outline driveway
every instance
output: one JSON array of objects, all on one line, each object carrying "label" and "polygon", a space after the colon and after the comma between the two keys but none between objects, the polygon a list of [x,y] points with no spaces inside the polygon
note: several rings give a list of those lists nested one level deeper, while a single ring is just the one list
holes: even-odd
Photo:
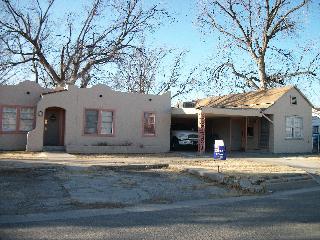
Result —
[{"label": "driveway", "polygon": [[290,167],[302,169],[308,173],[320,184],[320,154],[319,156],[313,155],[315,156],[289,156],[279,157],[259,158],[252,158],[253,161],[267,162],[273,164],[281,165],[285,165]]},{"label": "driveway", "polygon": [[306,171],[312,173],[320,172],[320,157],[319,155],[318,159],[315,157],[311,157],[309,158],[308,156],[302,157],[293,157],[287,156],[289,157],[285,157],[273,158],[274,157],[266,158],[253,158],[253,160],[260,161],[268,162],[270,163],[282,165],[286,165],[292,167],[304,169]]}]

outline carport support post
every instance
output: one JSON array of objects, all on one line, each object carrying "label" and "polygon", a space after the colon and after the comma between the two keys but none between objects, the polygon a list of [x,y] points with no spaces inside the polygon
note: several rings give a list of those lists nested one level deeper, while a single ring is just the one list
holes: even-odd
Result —
[{"label": "carport support post", "polygon": [[231,153],[232,141],[232,119],[230,116],[229,121],[229,150]]},{"label": "carport support post", "polygon": [[247,132],[248,130],[247,131],[248,127],[248,117],[245,117],[245,128],[244,132],[245,136],[245,151],[247,151],[248,136]]},{"label": "carport support post", "polygon": [[201,111],[199,112],[198,113],[198,151],[201,155],[202,154],[205,152],[205,114]]}]

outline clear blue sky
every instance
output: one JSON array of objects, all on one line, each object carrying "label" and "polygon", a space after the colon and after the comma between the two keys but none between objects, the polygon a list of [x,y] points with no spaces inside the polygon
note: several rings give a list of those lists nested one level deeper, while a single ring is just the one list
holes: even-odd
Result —
[{"label": "clear blue sky", "polygon": [[[209,58],[215,55],[215,50],[217,47],[217,38],[213,35],[208,35],[204,36],[196,25],[196,18],[198,13],[197,0],[143,0],[143,3],[147,6],[152,3],[158,2],[169,10],[173,14],[176,19],[176,21],[172,23],[167,23],[159,29],[153,34],[149,36],[147,40],[154,46],[166,46],[170,48],[185,49],[189,51],[189,52],[186,58],[186,69],[194,65],[207,63],[208,59]],[[308,16],[305,19],[305,26],[299,31],[298,36],[299,42],[302,43],[310,39],[317,41],[318,49],[320,48],[320,9],[319,2],[315,1],[316,3],[311,6]],[[58,10],[62,15],[65,9],[77,11],[84,5],[89,5],[89,1],[73,1],[57,0],[54,11]],[[320,83],[312,85],[311,89],[308,84],[298,84],[301,89],[316,106],[320,106],[320,93]],[[200,93],[193,93],[190,99],[202,97],[204,93],[198,92]],[[285,44],[291,44],[289,39],[282,43]]]}]

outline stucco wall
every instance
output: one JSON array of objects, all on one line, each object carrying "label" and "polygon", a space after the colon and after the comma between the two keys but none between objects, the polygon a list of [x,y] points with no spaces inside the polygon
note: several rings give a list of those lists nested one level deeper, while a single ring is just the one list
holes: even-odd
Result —
[{"label": "stucco wall", "polygon": [[[69,87],[68,91],[59,92],[52,94],[45,95],[40,101],[37,106],[37,111],[41,111],[44,113],[46,108],[51,107],[59,107],[65,109],[65,145],[70,146],[90,146],[102,143],[113,145],[120,145],[128,142],[140,150],[149,146],[155,146],[163,152],[169,151],[170,146],[170,125],[171,119],[170,92],[160,96],[117,92],[113,91],[108,87],[104,85],[98,85],[87,89],[80,89],[74,86]],[[84,112],[86,108],[101,109],[109,109],[114,111],[114,136],[92,136],[83,134],[84,126]],[[43,139],[42,135],[44,126],[43,121],[44,116],[37,117],[36,128],[28,134],[28,144],[27,149],[31,151],[38,151],[42,150],[43,144]],[[143,124],[142,119],[145,111],[156,112],[156,136],[150,137],[143,136]]]},{"label": "stucco wall", "polygon": [[[264,112],[268,114],[273,114],[273,118],[274,124],[271,133],[273,133],[273,140],[270,141],[270,150],[273,150],[274,153],[285,153],[312,152],[312,129],[311,125],[312,111],[312,107],[298,91],[294,88],[292,88],[279,99],[275,104]],[[285,117],[288,116],[294,116],[292,115],[303,117],[303,137],[300,139],[286,139],[285,124]],[[297,97],[297,105],[290,104],[290,96],[294,96]],[[270,136],[272,139],[272,134]]]},{"label": "stucco wall", "polygon": [[[256,117],[248,117],[248,127],[253,127],[253,136],[248,136],[247,141],[247,149],[250,150],[254,150],[259,149],[259,144],[260,126],[260,118]],[[252,121],[252,124],[249,124],[249,121]]]},{"label": "stucco wall", "polygon": [[[0,86],[0,106],[8,105],[13,106],[31,106],[36,107],[37,102],[40,100],[40,94],[48,90],[43,88],[39,85],[34,82],[30,81],[25,81],[15,85],[4,85]],[[12,133],[8,132],[4,133],[5,132],[0,132],[0,150],[25,150],[27,141],[27,133],[25,132]]]}]

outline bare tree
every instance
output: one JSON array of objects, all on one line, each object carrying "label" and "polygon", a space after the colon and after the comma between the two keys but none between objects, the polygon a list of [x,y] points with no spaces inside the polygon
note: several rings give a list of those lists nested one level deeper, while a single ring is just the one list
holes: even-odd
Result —
[{"label": "bare tree", "polygon": [[[37,82],[41,76],[54,85],[74,84],[78,83],[81,87],[85,87],[90,83],[92,74],[97,70],[106,64],[116,62],[133,49],[134,49],[140,34],[147,30],[152,30],[158,21],[160,17],[167,14],[165,10],[160,9],[158,5],[153,5],[148,9],[144,9],[140,0],[122,0],[112,1],[94,0],[91,6],[87,11],[84,19],[80,25],[78,19],[74,20],[68,19],[63,23],[55,23],[59,26],[58,30],[53,28],[54,22],[50,14],[55,0],[48,0],[47,5],[42,1],[36,0],[32,0],[32,5],[24,6],[22,2],[11,0],[1,0],[0,6],[2,10],[0,19],[1,35],[0,41],[6,46],[6,54],[13,56],[10,60],[5,62],[6,67],[16,67],[27,64],[31,67]],[[59,34],[59,28],[65,28],[65,34]]]},{"label": "bare tree", "polygon": [[[234,74],[236,78],[244,80],[246,86],[257,89],[265,89],[275,85],[284,84],[286,80],[299,76],[314,77],[316,74],[316,62],[320,59],[318,54],[306,66],[302,67],[302,59],[297,59],[295,53],[298,49],[288,49],[283,41],[293,35],[300,26],[301,16],[304,16],[305,10],[312,0],[208,0],[204,0],[201,5],[202,9],[199,19],[202,27],[218,32],[221,40],[225,43],[225,47],[231,49],[228,54],[225,62],[219,64],[212,73],[214,78],[218,78],[228,72]],[[241,69],[232,56],[232,52],[236,54],[238,59],[241,59],[241,53],[245,52],[249,58],[252,65],[246,65]]]},{"label": "bare tree", "polygon": [[172,91],[172,98],[190,93],[197,85],[198,67],[194,67],[188,71],[184,71],[183,61],[186,54],[186,51],[175,53],[175,51],[163,48],[148,49],[143,46],[134,51],[133,53],[124,60],[118,63],[118,70],[115,72],[110,74],[110,81],[108,84],[115,89],[120,90],[149,94],[155,94],[159,95],[168,91]]}]

